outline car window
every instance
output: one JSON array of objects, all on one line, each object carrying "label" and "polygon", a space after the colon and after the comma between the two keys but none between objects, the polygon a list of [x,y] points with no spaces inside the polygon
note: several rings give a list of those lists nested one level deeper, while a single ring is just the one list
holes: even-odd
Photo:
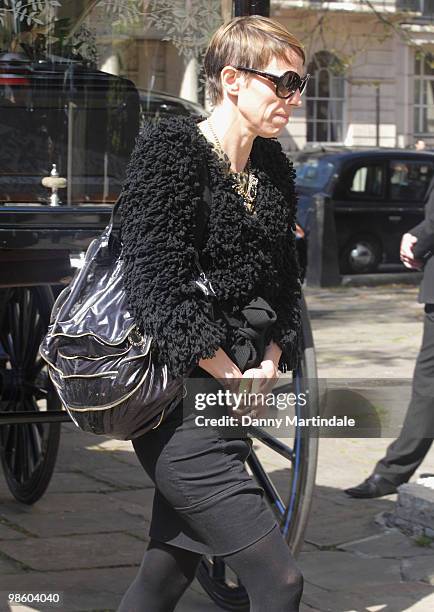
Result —
[{"label": "car window", "polygon": [[347,195],[353,199],[360,199],[381,198],[384,194],[384,169],[382,164],[376,163],[366,164],[354,167],[348,176],[347,187]]},{"label": "car window", "polygon": [[425,194],[433,173],[433,163],[423,160],[394,160],[390,162],[389,183],[389,189],[390,199],[394,201],[423,201]]},{"label": "car window", "polygon": [[335,169],[334,163],[316,158],[310,158],[303,161],[294,161],[294,167],[296,170],[296,182],[298,186],[320,189],[324,188],[327,184]]}]

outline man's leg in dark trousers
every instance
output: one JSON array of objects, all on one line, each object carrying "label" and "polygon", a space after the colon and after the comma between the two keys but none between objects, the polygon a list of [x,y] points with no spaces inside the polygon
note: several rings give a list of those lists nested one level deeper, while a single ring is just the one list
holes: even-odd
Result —
[{"label": "man's leg in dark trousers", "polygon": [[412,395],[401,432],[398,438],[389,446],[385,457],[377,463],[374,472],[380,475],[397,486],[408,481],[424,459],[432,444],[434,433],[434,304],[426,304],[425,308],[424,327],[422,345],[417,359],[413,378]]}]

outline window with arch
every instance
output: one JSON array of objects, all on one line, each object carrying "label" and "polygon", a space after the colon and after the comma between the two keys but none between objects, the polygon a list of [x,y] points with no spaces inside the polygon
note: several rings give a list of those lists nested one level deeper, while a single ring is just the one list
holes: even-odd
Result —
[{"label": "window with arch", "polygon": [[434,135],[434,54],[430,53],[423,54],[419,52],[415,58],[415,80],[414,103],[414,133],[420,135]]},{"label": "window with arch", "polygon": [[316,52],[306,71],[312,75],[307,85],[306,95],[307,117],[307,142],[343,142],[344,85],[344,67],[340,60],[333,54],[327,51]]}]

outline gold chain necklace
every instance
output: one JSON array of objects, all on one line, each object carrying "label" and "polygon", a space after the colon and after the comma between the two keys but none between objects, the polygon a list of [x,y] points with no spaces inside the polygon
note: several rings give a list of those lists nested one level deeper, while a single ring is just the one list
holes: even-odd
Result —
[{"label": "gold chain necklace", "polygon": [[254,202],[256,197],[258,180],[251,171],[250,155],[249,157],[244,171],[238,173],[230,171],[231,161],[224,151],[218,138],[214,130],[211,122],[209,118],[206,119],[215,142],[215,147],[225,166],[226,173],[233,179],[233,188],[243,199],[247,209],[254,214]]}]

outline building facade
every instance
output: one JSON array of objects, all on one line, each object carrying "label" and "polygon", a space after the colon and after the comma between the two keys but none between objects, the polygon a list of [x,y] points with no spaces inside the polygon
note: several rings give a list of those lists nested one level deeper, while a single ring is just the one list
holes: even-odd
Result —
[{"label": "building facade", "polygon": [[281,137],[288,149],[297,149],[316,143],[338,144],[350,146],[410,147],[418,140],[424,140],[427,147],[434,147],[434,0],[380,0],[369,3],[363,1],[350,1],[285,0],[272,3],[272,15],[303,41],[308,53],[307,72],[312,73],[303,108],[295,114],[287,134]]},{"label": "building facade", "polygon": [[[303,107],[296,111],[280,139],[285,150],[295,150],[321,143],[352,146],[412,147],[417,140],[423,140],[427,147],[434,147],[434,0],[271,0],[271,17],[279,21],[301,40],[306,48],[308,59],[306,70],[312,75],[305,96]],[[116,53],[122,56],[123,73],[143,87],[156,88],[203,103],[207,109],[211,110],[207,97],[200,89],[200,54],[188,56],[187,48],[176,35],[176,28],[164,11],[160,9],[161,23],[154,19],[145,32],[141,26],[129,31],[128,45],[117,45]],[[230,15],[231,2],[226,0],[202,3],[208,6],[208,14],[202,25],[192,17],[188,39],[204,45],[214,29]],[[180,4],[190,5],[190,12],[193,16],[201,2],[183,0]],[[164,0],[159,5],[164,7]]]}]

